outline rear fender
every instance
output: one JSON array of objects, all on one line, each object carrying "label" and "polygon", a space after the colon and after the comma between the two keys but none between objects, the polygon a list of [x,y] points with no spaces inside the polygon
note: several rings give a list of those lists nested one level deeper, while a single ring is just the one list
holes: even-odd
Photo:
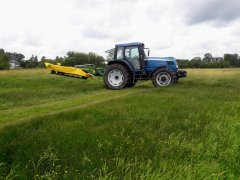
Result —
[{"label": "rear fender", "polygon": [[133,68],[132,64],[129,64],[131,63],[125,60],[111,60],[113,61],[109,61],[108,64],[108,65],[115,64],[120,64],[127,68],[130,73],[133,74],[134,70],[134,66]]}]

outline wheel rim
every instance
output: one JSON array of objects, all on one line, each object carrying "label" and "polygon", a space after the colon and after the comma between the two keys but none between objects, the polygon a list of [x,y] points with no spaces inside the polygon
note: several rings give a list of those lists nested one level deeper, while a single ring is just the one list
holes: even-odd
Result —
[{"label": "wheel rim", "polygon": [[169,73],[163,72],[161,73],[159,73],[156,78],[156,81],[159,86],[166,86],[170,84],[172,79]]},{"label": "wheel rim", "polygon": [[120,86],[123,82],[124,80],[124,76],[122,72],[123,71],[121,71],[118,69],[112,69],[108,74],[108,81],[111,85],[117,87],[115,86]]}]

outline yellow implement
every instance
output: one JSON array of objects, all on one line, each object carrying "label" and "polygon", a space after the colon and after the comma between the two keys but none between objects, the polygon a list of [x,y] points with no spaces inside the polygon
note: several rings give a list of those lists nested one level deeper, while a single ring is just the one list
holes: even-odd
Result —
[{"label": "yellow implement", "polygon": [[69,67],[57,65],[54,65],[50,63],[46,63],[45,61],[45,65],[47,69],[51,70],[51,73],[65,75],[80,76],[86,78],[91,77],[95,76],[89,73],[87,73],[80,69],[79,68]]}]

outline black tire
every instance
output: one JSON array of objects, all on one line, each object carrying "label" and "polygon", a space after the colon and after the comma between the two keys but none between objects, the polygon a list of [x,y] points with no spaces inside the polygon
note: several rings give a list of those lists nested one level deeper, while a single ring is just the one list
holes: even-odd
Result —
[{"label": "black tire", "polygon": [[176,76],[173,81],[174,84],[177,84],[179,80],[180,79]]},{"label": "black tire", "polygon": [[[109,64],[105,70],[103,78],[106,88],[114,90],[117,90],[125,88],[130,79],[130,75],[128,71],[123,65],[119,64],[111,64],[110,66]],[[118,72],[118,75],[117,74],[114,78],[114,74],[112,74],[116,72]],[[119,74],[120,77],[118,77]]]},{"label": "black tire", "polygon": [[174,81],[175,77],[176,76],[174,72],[169,70],[165,68],[162,68],[158,69],[153,73],[152,78],[152,84],[156,87],[162,87],[171,85]]}]

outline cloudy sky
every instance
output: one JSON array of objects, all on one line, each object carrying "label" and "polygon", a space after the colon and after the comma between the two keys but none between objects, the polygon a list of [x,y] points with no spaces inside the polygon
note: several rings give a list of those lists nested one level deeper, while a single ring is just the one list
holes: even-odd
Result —
[{"label": "cloudy sky", "polygon": [[53,58],[58,55],[63,56],[70,50],[82,52],[95,52],[101,55],[105,56],[104,51],[113,47],[115,43],[135,42],[137,41],[144,42],[147,47],[151,48],[151,55],[164,57],[167,56],[173,56],[177,58],[191,58],[197,56],[202,56],[205,52],[210,52],[215,56],[223,56],[224,53],[236,53],[240,54],[240,0],[203,0],[199,1],[187,0],[0,0],[0,47],[10,52],[19,52],[24,54],[27,58],[33,54],[40,57],[44,55],[49,58]]}]

